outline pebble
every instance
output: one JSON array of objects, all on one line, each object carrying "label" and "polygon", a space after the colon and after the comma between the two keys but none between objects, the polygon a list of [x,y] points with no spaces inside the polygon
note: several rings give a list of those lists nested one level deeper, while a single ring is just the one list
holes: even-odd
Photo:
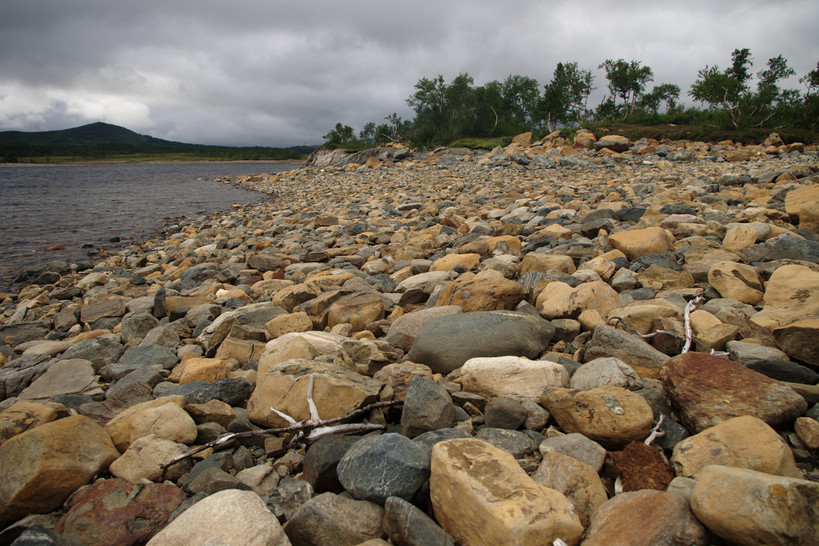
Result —
[{"label": "pebble", "polygon": [[[350,164],[336,151],[320,166],[229,182],[271,195],[271,200],[221,213],[177,220],[156,236],[89,263],[30,269],[33,282],[0,294],[0,537],[25,533],[73,542],[365,543],[543,543],[559,538],[568,544],[707,543],[707,533],[738,543],[819,543],[810,504],[818,477],[816,404],[819,320],[819,150],[814,146],[751,146],[675,141],[633,143],[615,134],[596,144],[593,134],[581,130],[573,142],[555,134],[533,144],[527,138],[490,153],[457,148],[426,153],[391,147],[364,165]],[[337,418],[374,401],[405,400],[405,406],[373,410],[359,419],[387,430],[290,446],[291,434],[244,437],[161,470],[161,461],[224,434],[290,425],[271,406],[299,422],[313,418],[305,398],[311,377],[319,419]],[[755,498],[750,518],[735,517],[734,498]],[[87,503],[104,509],[81,514],[80,495],[98,495]],[[687,314],[694,334],[689,352],[683,353]],[[772,490],[793,492],[793,503],[776,503]],[[643,443],[662,416],[665,435]]]}]

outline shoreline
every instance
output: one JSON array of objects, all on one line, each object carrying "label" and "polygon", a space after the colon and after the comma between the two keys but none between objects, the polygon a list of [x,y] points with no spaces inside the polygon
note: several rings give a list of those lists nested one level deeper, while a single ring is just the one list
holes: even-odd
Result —
[{"label": "shoreline", "polygon": [[[755,487],[755,522],[799,521],[801,543],[816,535],[801,499],[783,506],[780,491],[806,496],[819,489],[819,320],[819,152],[814,148],[642,143],[611,142],[622,150],[563,142],[519,143],[487,153],[443,149],[396,163],[382,161],[235,177],[231,182],[276,198],[185,221],[98,262],[92,269],[49,277],[0,298],[0,411],[43,411],[21,423],[7,416],[10,438],[0,445],[0,460],[60,464],[61,459],[91,461],[71,486],[89,495],[128,497],[129,487],[164,488],[177,499],[149,525],[105,527],[112,518],[83,519],[87,500],[63,504],[71,492],[54,489],[54,472],[17,479],[35,465],[3,465],[10,484],[36,482],[0,512],[0,528],[30,514],[54,514],[37,521],[56,534],[84,533],[77,520],[93,532],[144,533],[143,542],[163,528],[171,530],[223,497],[246,512],[255,507],[294,540],[329,518],[304,519],[355,505],[355,531],[372,528],[372,538],[399,537],[384,521],[395,497],[408,496],[426,512],[422,524],[437,536],[456,536],[475,525],[469,515],[484,509],[497,537],[544,525],[572,544],[594,536],[603,543],[622,542],[622,525],[605,526],[610,517],[652,534],[647,543],[673,542],[679,531],[700,544],[736,521],[735,509],[706,501],[714,496],[705,485],[720,480],[736,488]],[[302,394],[310,388],[319,416],[346,415],[376,400],[403,406],[369,412],[360,431],[389,427],[389,432],[323,439],[339,450],[333,483],[316,446],[290,446],[282,435],[245,438],[185,459],[185,452],[236,432],[287,426],[279,411],[298,421],[311,418]],[[53,435],[73,440],[50,453],[30,453],[27,438]],[[463,491],[501,491],[514,510],[470,493],[449,498],[454,483]],[[298,487],[303,506],[282,511],[279,501]],[[732,540],[751,543],[758,533],[732,528]],[[199,506],[167,524],[168,515],[185,502]],[[538,514],[536,521],[506,523],[512,513]],[[778,490],[773,497],[755,485],[762,476]],[[184,459],[164,470],[159,465],[181,454]],[[526,495],[507,495],[509,482]],[[382,466],[384,450],[397,455]],[[168,427],[148,429],[158,418]]]}]

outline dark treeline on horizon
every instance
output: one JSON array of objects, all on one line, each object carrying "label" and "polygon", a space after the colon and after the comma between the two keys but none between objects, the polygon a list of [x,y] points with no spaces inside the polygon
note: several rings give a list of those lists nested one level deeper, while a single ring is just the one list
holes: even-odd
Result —
[{"label": "dark treeline on horizon", "polygon": [[806,90],[781,89],[781,81],[797,74],[782,55],[769,59],[762,70],[752,73],[753,61],[750,51],[746,48],[733,50],[730,66],[723,70],[716,66],[707,66],[698,71],[697,79],[686,94],[702,107],[686,107],[680,103],[680,86],[667,83],[656,84],[649,91],[648,84],[653,82],[653,70],[639,61],[606,60],[598,67],[605,71],[608,93],[595,108],[588,105],[589,96],[596,87],[591,71],[580,67],[576,62],[557,63],[551,81],[543,85],[528,76],[510,75],[503,81],[492,81],[476,87],[470,74],[462,73],[448,82],[440,75],[434,78],[421,77],[406,101],[416,114],[413,120],[404,120],[395,113],[385,118],[386,123],[368,122],[357,135],[352,127],[339,123],[324,136],[326,147],[359,149],[375,144],[407,141],[417,146],[447,145],[462,139],[482,139],[503,137],[529,131],[541,136],[562,127],[584,126],[594,123],[627,123],[639,125],[706,125],[730,131],[754,128],[798,128],[813,132],[819,129],[819,67],[798,78]]}]

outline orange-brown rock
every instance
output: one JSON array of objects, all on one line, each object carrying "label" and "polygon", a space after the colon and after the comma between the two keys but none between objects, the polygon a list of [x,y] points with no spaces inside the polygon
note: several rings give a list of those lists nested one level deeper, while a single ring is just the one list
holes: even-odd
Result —
[{"label": "orange-brown rock", "polygon": [[722,358],[694,352],[690,352],[668,359],[661,372],[661,378],[664,388],[673,408],[677,411],[683,425],[690,431],[699,432],[733,417],[748,415],[755,416],[772,426],[788,423],[804,413],[808,407],[806,401],[792,389],[779,382],[735,362]]},{"label": "orange-brown rock", "polygon": [[524,297],[523,288],[521,284],[515,281],[507,279],[499,272],[494,270],[486,270],[474,275],[467,273],[462,275],[445,286],[435,306],[452,305],[460,305],[465,312],[478,311],[505,310],[513,310]]}]

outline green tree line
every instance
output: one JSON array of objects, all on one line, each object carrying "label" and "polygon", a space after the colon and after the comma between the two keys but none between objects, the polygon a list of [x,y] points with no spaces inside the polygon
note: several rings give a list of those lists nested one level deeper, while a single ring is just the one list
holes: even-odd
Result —
[{"label": "green tree line", "polygon": [[447,145],[459,139],[501,137],[528,131],[544,134],[561,127],[580,126],[594,122],[620,122],[649,125],[662,124],[707,125],[734,130],[756,127],[790,127],[816,131],[819,127],[819,66],[798,79],[806,90],[782,89],[782,81],[796,74],[782,55],[769,59],[764,68],[753,75],[753,61],[749,48],[733,50],[730,67],[722,70],[717,66],[707,66],[700,70],[687,95],[701,107],[686,107],[680,103],[681,89],[675,84],[661,83],[648,87],[655,80],[652,68],[637,60],[607,59],[597,67],[604,71],[608,93],[595,108],[588,105],[589,96],[596,89],[593,73],[574,62],[558,63],[549,82],[542,85],[529,76],[511,75],[502,81],[492,81],[476,87],[473,77],[463,72],[448,82],[440,75],[434,78],[421,77],[406,101],[415,113],[414,120],[403,120],[394,112],[381,125],[369,121],[357,135],[352,127],[339,123],[324,136],[325,147],[358,149],[394,141],[407,141],[420,146]]}]

